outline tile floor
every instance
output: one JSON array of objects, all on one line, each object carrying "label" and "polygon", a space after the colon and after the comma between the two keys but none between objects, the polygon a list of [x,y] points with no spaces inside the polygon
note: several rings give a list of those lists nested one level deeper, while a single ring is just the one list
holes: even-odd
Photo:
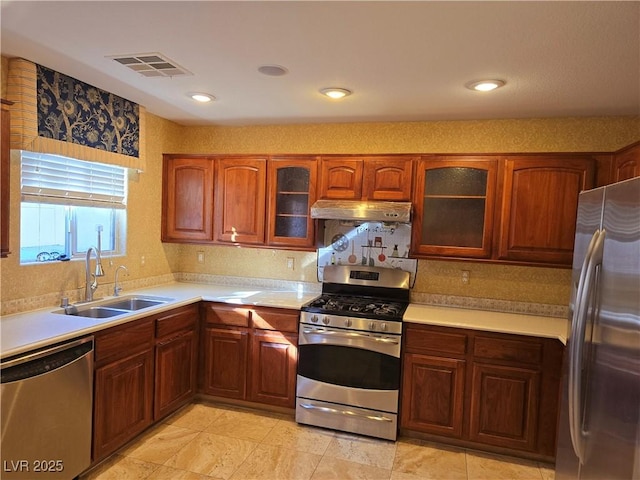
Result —
[{"label": "tile floor", "polygon": [[306,480],[338,479],[379,480],[416,480],[420,479],[445,480],[553,480],[555,471],[549,465],[507,457],[486,454],[415,440],[401,438],[396,443],[295,424],[290,415],[269,413],[206,403],[197,403],[185,407],[145,433],[135,441],[83,476],[79,480],[219,480],[283,480],[287,479]]}]

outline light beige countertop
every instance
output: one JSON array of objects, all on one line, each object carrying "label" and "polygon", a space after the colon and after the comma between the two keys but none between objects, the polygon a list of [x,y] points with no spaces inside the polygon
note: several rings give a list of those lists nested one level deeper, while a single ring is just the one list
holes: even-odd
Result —
[{"label": "light beige countertop", "polygon": [[[261,287],[255,288],[223,285],[182,283],[177,282],[153,287],[121,292],[121,297],[132,295],[151,295],[171,298],[171,301],[158,306],[148,308],[107,318],[91,318],[53,313],[61,308],[52,307],[0,317],[0,354],[2,359],[74,338],[90,334],[100,330],[128,322],[140,318],[204,300],[248,306],[257,306],[298,309],[305,303],[317,296],[317,292],[306,293],[282,290],[272,290]],[[113,299],[118,297],[104,297],[104,299]]]},{"label": "light beige countertop", "polygon": [[556,338],[566,345],[567,340],[569,323],[567,319],[563,318],[528,315],[515,313],[508,313],[489,311],[425,305],[412,303],[407,309],[403,318],[404,322],[418,323],[441,326],[462,328],[512,334],[550,338]]},{"label": "light beige countertop", "polygon": [[[156,306],[107,318],[91,318],[55,313],[60,307],[52,307],[4,316],[0,318],[0,357],[6,358],[50,345],[86,335],[140,318],[204,300],[247,306],[258,306],[293,309],[297,309],[317,296],[319,292],[303,292],[255,287],[178,282],[121,292],[121,296],[136,295],[150,295],[172,298],[169,302]],[[568,323],[566,319],[551,317],[427,305],[411,303],[404,316],[404,321],[409,322],[551,338],[556,338],[566,344]],[[105,297],[101,300],[113,299],[117,297]]]}]

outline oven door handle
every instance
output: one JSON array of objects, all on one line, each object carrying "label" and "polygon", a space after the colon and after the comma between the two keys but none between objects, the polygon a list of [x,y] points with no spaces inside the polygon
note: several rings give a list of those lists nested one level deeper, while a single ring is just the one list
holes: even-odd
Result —
[{"label": "oven door handle", "polygon": [[349,410],[340,410],[332,408],[322,406],[318,406],[304,403],[300,403],[299,406],[305,409],[310,410],[317,410],[326,413],[344,415],[356,417],[362,417],[371,420],[383,422],[392,422],[393,420],[389,418],[384,416],[372,415],[368,415],[356,412]]},{"label": "oven door handle", "polygon": [[336,330],[328,330],[320,328],[314,328],[312,329],[307,328],[303,329],[303,334],[309,334],[328,335],[347,338],[352,338],[365,339],[381,343],[397,345],[400,343],[397,339],[385,337],[375,337],[370,335],[357,333],[334,331]]}]

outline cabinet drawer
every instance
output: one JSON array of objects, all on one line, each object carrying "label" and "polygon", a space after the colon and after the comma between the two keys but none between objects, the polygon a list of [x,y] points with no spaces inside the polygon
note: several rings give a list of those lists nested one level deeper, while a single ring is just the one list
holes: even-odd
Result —
[{"label": "cabinet drawer", "polygon": [[534,340],[528,341],[511,339],[476,336],[474,344],[474,357],[479,358],[518,362],[529,364],[540,364],[542,360],[542,344]]},{"label": "cabinet drawer", "polygon": [[226,325],[248,327],[250,310],[246,309],[218,304],[205,304],[206,320],[207,324],[221,324]]},{"label": "cabinet drawer", "polygon": [[407,352],[417,353],[426,352],[437,352],[446,354],[465,355],[467,348],[467,336],[463,333],[450,333],[433,330],[425,327],[407,327],[406,334],[404,340]]},{"label": "cabinet drawer", "polygon": [[163,338],[184,330],[193,330],[198,318],[198,307],[195,305],[191,305],[186,307],[173,310],[164,314],[156,319],[156,338]]},{"label": "cabinet drawer", "polygon": [[145,319],[140,321],[111,328],[102,332],[98,332],[95,337],[95,347],[94,356],[96,364],[105,363],[129,356],[133,353],[152,348],[154,341],[154,323],[152,319]]},{"label": "cabinet drawer", "polygon": [[269,330],[275,330],[296,333],[298,329],[299,317],[299,311],[295,310],[268,308],[270,309],[256,309],[252,311],[251,318],[253,328]]}]

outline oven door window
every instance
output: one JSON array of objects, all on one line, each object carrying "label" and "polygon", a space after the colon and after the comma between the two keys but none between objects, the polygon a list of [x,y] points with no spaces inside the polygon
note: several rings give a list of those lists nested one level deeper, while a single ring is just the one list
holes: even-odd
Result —
[{"label": "oven door window", "polygon": [[365,389],[390,390],[398,390],[400,379],[400,358],[364,349],[324,344],[308,344],[299,346],[299,355],[298,374],[310,379],[336,385]]}]

